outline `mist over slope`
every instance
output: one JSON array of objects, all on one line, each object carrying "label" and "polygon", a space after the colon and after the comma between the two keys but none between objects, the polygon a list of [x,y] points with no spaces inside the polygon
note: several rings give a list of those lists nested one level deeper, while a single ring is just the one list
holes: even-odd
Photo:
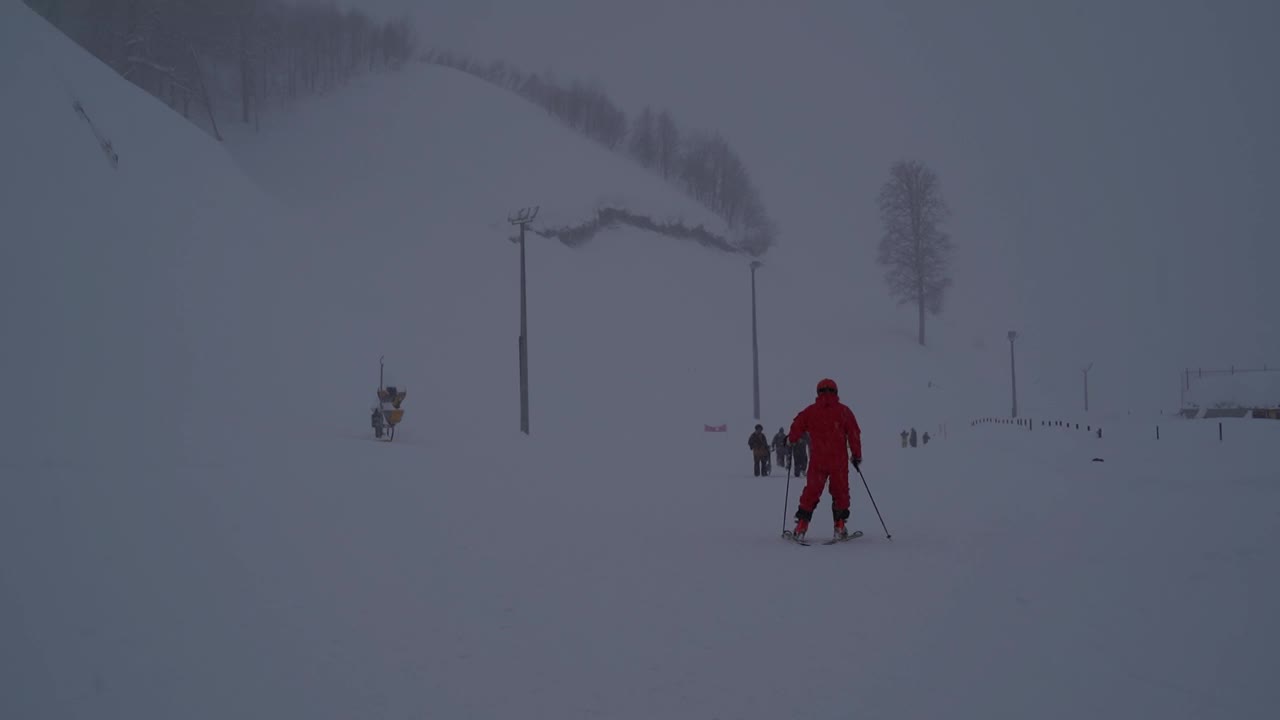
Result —
[{"label": "mist over slope", "polygon": [[[362,77],[348,90],[302,104],[297,110],[272,117],[260,133],[236,126],[229,148],[251,176],[292,207],[303,209],[340,209],[345,216],[364,217],[394,211],[395,227],[408,229],[419,223],[424,231],[456,221],[504,231],[506,213],[524,206],[542,205],[538,227],[578,224],[590,218],[596,207],[611,204],[661,220],[679,220],[724,234],[723,222],[687,197],[645,173],[621,156],[588,142],[527,101],[458,71],[418,64],[397,73]],[[423,243],[449,246],[452,239],[423,235]],[[341,208],[328,208],[329,199],[341,200]]]},{"label": "mist over slope", "polygon": [[[414,6],[425,37],[482,57],[501,58],[525,67],[549,67],[600,83],[629,110],[649,104],[677,109],[689,122],[721,128],[751,167],[783,232],[777,251],[806,246],[814,275],[835,268],[846,280],[883,288],[873,263],[880,227],[875,198],[892,162],[905,157],[923,160],[937,171],[955,216],[949,226],[957,247],[954,292],[938,325],[953,328],[965,348],[982,339],[991,364],[1000,364],[1005,331],[1020,330],[1022,401],[1049,406],[1082,407],[1080,369],[1092,362],[1093,408],[1134,413],[1176,408],[1179,372],[1186,367],[1253,367],[1280,363],[1280,336],[1267,321],[1272,312],[1270,269],[1279,264],[1267,199],[1280,193],[1280,176],[1268,169],[1280,164],[1280,97],[1268,90],[1280,52],[1268,29],[1280,22],[1280,6],[1250,1],[1215,5],[1186,1],[1139,0],[1101,10],[1007,2],[815,3],[801,10],[786,4],[739,4],[731,14],[716,4],[658,2],[626,6],[551,0],[535,4],[495,0],[488,3],[433,3]],[[912,310],[870,314],[910,328]],[[364,7],[394,7],[398,0],[358,0]]]},{"label": "mist over slope", "polygon": [[[603,203],[640,213],[718,229],[717,219],[650,174],[558,125],[537,107],[462,73],[436,67],[408,68],[397,76],[362,79],[354,91],[309,104],[295,116],[279,118],[259,134],[234,136],[230,149],[262,187],[321,224],[317,235],[336,238],[314,252],[336,253],[344,270],[367,266],[360,280],[348,280],[365,297],[386,298],[377,316],[351,328],[363,342],[343,346],[353,357],[337,378],[359,372],[374,345],[430,377],[483,373],[498,404],[515,397],[512,324],[518,304],[517,254],[504,216],[519,207],[541,205],[538,226],[578,223]],[[750,276],[746,259],[631,230],[599,236],[577,252],[530,234],[529,283],[533,404],[547,412],[595,395],[589,379],[599,374],[629,417],[650,417],[647,407],[681,425],[735,421],[751,413]],[[890,426],[952,421],[993,410],[980,377],[1004,378],[998,346],[994,369],[974,350],[974,337],[930,325],[939,349],[916,348],[909,326],[897,330],[875,268],[848,271],[786,242],[767,256],[757,278],[763,404],[767,421],[788,422],[822,376],[846,381],[850,399]],[[445,415],[464,412],[474,395],[442,388]],[[450,331],[418,334],[396,319],[405,307],[423,328],[438,323]],[[340,317],[358,304],[323,298]],[[580,422],[599,413],[585,406],[563,420]]]},{"label": "mist over slope", "polygon": [[[607,233],[580,249],[529,238],[532,436],[516,431],[517,253],[504,215],[528,203],[572,215],[612,192],[652,213],[697,212],[529,110],[446,75],[377,79],[231,146],[219,147],[11,3],[0,8],[0,82],[22,112],[0,115],[0,130],[25,139],[17,161],[0,167],[3,278],[0,467],[0,717],[30,718],[675,717],[1168,717],[1270,717],[1278,696],[1267,664],[1276,628],[1278,527],[1270,424],[1237,422],[1224,443],[1190,422],[1162,446],[1139,424],[1106,436],[960,425],[920,450],[898,449],[897,430],[975,411],[1004,377],[986,361],[1006,349],[942,330],[939,348],[916,349],[909,329],[884,324],[871,283],[804,253],[771,255],[759,273],[764,420],[771,430],[811,399],[817,377],[835,376],[864,423],[865,474],[895,539],[887,541],[863,488],[854,485],[853,523],[868,535],[846,546],[801,548],[777,539],[795,503],[798,482],[750,475],[750,277],[743,259],[633,229]],[[367,422],[382,354],[390,381],[410,391],[395,443],[374,443]],[[113,169],[57,84],[55,68],[120,154]],[[824,497],[814,533],[831,527]],[[703,433],[703,424],[724,422],[729,433]],[[455,132],[423,137],[432,121]],[[392,113],[403,102],[426,117]],[[496,108],[512,125],[489,124]]]}]

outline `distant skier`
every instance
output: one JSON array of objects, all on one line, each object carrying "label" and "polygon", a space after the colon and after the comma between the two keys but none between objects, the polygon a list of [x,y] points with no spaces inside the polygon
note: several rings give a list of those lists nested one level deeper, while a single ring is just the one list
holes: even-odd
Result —
[{"label": "distant skier", "polygon": [[374,407],[372,411],[371,424],[375,433],[375,437],[380,439],[383,435],[384,429],[384,419],[379,407]]},{"label": "distant skier", "polygon": [[856,468],[860,468],[861,458],[860,428],[853,412],[839,401],[837,384],[832,379],[823,379],[818,383],[816,401],[796,415],[787,439],[794,444],[807,432],[812,445],[812,458],[808,468],[806,485],[800,497],[794,534],[803,539],[824,487],[829,483],[829,491],[831,495],[835,537],[843,539],[848,536],[846,521],[850,514],[850,508],[848,461]]},{"label": "distant skier", "polygon": [[908,431],[904,429],[900,434],[901,440],[901,448],[908,448],[908,441],[909,435]]},{"label": "distant skier", "polygon": [[757,477],[770,475],[770,453],[768,440],[763,432],[763,425],[756,424],[754,433],[749,437],[748,446],[752,450],[754,461],[754,475]]},{"label": "distant skier", "polygon": [[927,445],[931,438],[928,432],[926,431],[921,438],[923,445]]},{"label": "distant skier", "polygon": [[808,463],[809,435],[806,433],[801,436],[799,440],[791,446],[791,454],[794,473],[794,477],[799,477],[807,471]]},{"label": "distant skier", "polygon": [[917,447],[918,443],[918,439],[917,432],[915,428],[911,428],[910,432],[909,441],[909,445],[913,448]]},{"label": "distant skier", "polygon": [[772,445],[776,453],[777,463],[780,468],[789,469],[789,447],[787,441],[787,436],[785,430],[780,427],[779,431],[773,438]]}]

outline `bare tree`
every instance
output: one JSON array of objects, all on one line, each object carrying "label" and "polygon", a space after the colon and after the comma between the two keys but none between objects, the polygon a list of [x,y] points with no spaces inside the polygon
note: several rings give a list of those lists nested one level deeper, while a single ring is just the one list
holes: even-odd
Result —
[{"label": "bare tree", "polygon": [[669,112],[664,110],[657,115],[655,122],[655,143],[656,167],[664,179],[669,179],[676,173],[679,160],[681,137],[678,127]]},{"label": "bare tree", "polygon": [[215,138],[220,142],[223,140],[217,127],[216,112],[203,78],[203,74],[200,68],[199,61],[196,51],[193,46],[190,51],[195,74],[203,103],[207,109],[212,131]]},{"label": "bare tree", "polygon": [[878,248],[878,262],[886,268],[886,278],[891,295],[902,304],[916,303],[918,309],[920,345],[925,345],[925,311],[935,315],[941,312],[945,293],[952,283],[949,273],[952,246],[949,236],[938,227],[949,215],[949,210],[942,197],[938,176],[929,168],[918,161],[898,161],[891,167],[890,178],[880,190],[879,203],[884,232]]},{"label": "bare tree", "polygon": [[654,129],[654,116],[652,111],[649,107],[645,107],[632,123],[628,150],[633,158],[644,167],[653,168],[656,162],[656,139]]}]

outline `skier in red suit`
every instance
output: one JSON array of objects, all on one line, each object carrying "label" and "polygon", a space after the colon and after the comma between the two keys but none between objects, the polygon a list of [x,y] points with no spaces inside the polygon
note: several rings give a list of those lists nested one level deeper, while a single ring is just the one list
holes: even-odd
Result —
[{"label": "skier in red suit", "polygon": [[850,514],[849,470],[846,460],[859,469],[861,459],[860,427],[852,411],[839,401],[837,384],[831,379],[823,379],[818,383],[816,401],[795,416],[787,440],[794,445],[807,432],[810,437],[810,457],[806,485],[800,497],[794,534],[803,539],[824,487],[829,482],[836,538],[847,537],[846,521]]}]

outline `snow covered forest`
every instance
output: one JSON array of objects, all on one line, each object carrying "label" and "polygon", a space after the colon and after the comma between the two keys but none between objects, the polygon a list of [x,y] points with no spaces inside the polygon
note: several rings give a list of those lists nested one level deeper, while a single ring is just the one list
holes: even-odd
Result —
[{"label": "snow covered forest", "polygon": [[754,256],[764,255],[776,241],[778,231],[743,160],[721,134],[711,131],[681,129],[669,110],[655,110],[646,106],[631,119],[600,87],[576,82],[564,86],[552,78],[521,70],[503,61],[484,62],[448,50],[427,50],[422,57],[428,62],[460,70],[512,91],[540,106],[571,128],[609,149],[621,152],[676,186],[723,219],[730,229],[735,246]]},{"label": "snow covered forest", "polygon": [[404,17],[379,22],[359,10],[340,10],[332,5],[293,4],[270,0],[24,0],[32,8],[127,79],[221,139],[220,123],[232,121],[258,126],[263,112],[334,90],[362,74],[382,69],[398,69],[413,59],[450,67],[482,78],[534,102],[573,129],[608,148],[625,154],[682,190],[725,221],[732,246],[758,257],[777,242],[777,229],[744,162],[720,133],[679,128],[670,111],[645,108],[631,117],[600,88],[576,82],[563,87],[553,79],[520,70],[502,61],[484,63],[455,52],[431,49],[419,52],[413,22]]},{"label": "snow covered forest", "polygon": [[235,118],[244,123],[256,123],[265,109],[334,90],[362,73],[384,68],[398,68],[413,57],[415,40],[411,22],[405,17],[378,23],[359,10],[340,10],[331,5],[309,5],[270,0],[24,0],[31,7],[122,76],[219,137],[218,122]]}]

